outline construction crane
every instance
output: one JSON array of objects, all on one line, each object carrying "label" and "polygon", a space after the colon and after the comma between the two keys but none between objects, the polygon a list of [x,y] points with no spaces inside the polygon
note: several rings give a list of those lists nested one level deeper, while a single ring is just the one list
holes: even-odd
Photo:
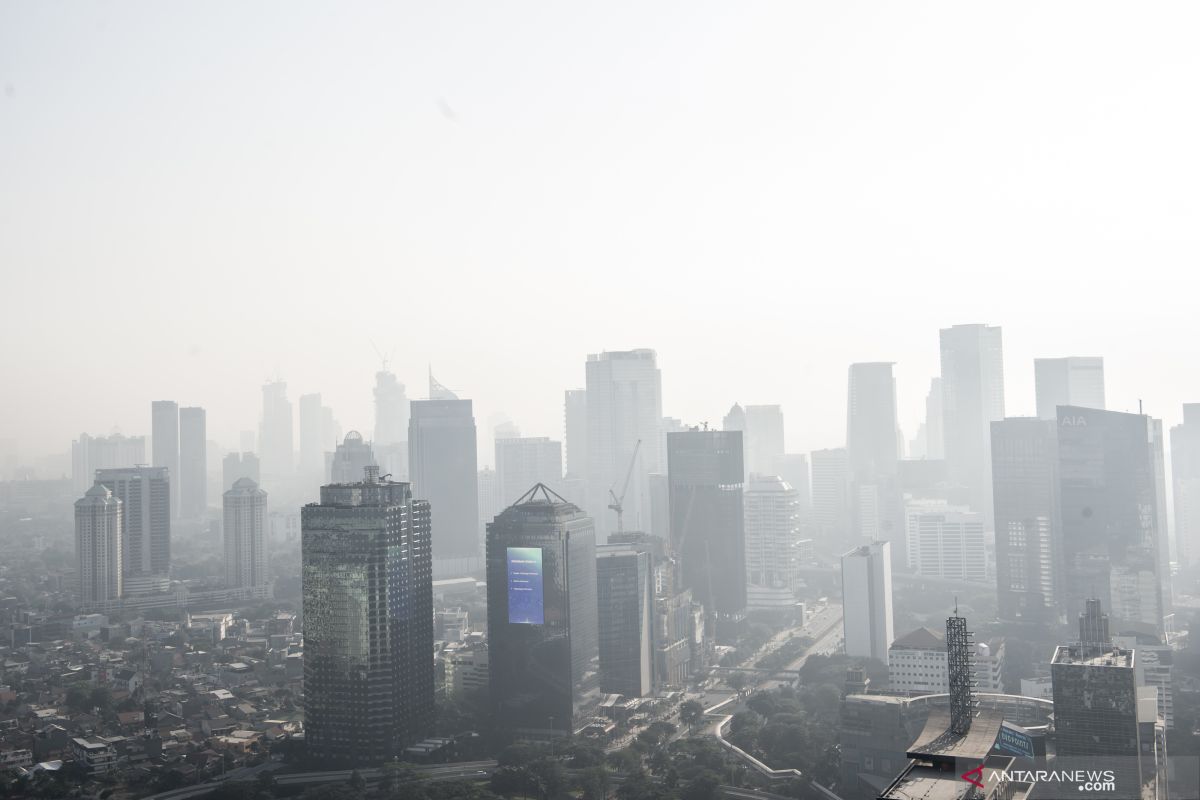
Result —
[{"label": "construction crane", "polygon": [[609,494],[612,502],[608,503],[608,508],[615,511],[617,516],[617,533],[623,532],[623,503],[636,459],[642,440],[640,439],[636,441],[621,491],[619,498],[610,487]]}]

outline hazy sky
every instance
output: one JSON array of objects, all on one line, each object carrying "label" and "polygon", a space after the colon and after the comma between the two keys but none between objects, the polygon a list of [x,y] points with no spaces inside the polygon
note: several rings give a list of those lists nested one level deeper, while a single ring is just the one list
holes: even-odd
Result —
[{"label": "hazy sky", "polygon": [[263,380],[282,375],[293,397],[320,390],[345,427],[370,430],[375,341],[416,397],[424,394],[425,368],[477,403],[482,462],[491,462],[488,418],[505,412],[529,435],[562,435],[562,389],[582,385],[585,353],[642,346],[658,350],[667,415],[717,422],[731,402],[783,404],[790,450],[842,444],[848,362],[896,360],[902,429],[911,438],[938,361],[938,327],[968,321],[1003,325],[1009,413],[1032,413],[1034,356],[1105,355],[1110,405],[1178,420],[1180,402],[1200,399],[1198,290],[1200,7],[1193,3],[521,3],[3,2],[0,11],[0,438],[15,437],[26,454],[64,450],[79,431],[148,433],[152,398],[208,407],[210,435],[226,444],[257,424]]}]

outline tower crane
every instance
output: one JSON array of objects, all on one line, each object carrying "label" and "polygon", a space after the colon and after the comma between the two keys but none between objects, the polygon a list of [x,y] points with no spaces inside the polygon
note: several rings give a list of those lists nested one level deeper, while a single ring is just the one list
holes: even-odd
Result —
[{"label": "tower crane", "polygon": [[617,516],[617,533],[623,532],[623,503],[636,459],[642,441],[640,438],[636,443],[629,464],[620,495],[616,495],[611,487],[609,493],[612,502],[608,503],[608,508],[615,511]]}]

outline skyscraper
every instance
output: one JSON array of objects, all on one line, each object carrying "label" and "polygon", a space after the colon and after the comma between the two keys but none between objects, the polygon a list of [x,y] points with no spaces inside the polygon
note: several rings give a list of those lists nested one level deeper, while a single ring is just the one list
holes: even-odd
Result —
[{"label": "skyscraper", "polygon": [[152,466],[167,468],[170,485],[171,513],[178,517],[180,511],[179,408],[175,401],[152,401]]},{"label": "skyscraper", "polygon": [[585,389],[565,390],[564,399],[564,424],[566,452],[566,474],[575,478],[583,478],[587,471],[587,443],[588,435],[587,412],[587,398]]},{"label": "skyscraper", "polygon": [[239,478],[249,478],[257,484],[260,479],[260,468],[258,456],[251,452],[225,454],[222,464],[222,489],[227,490],[232,487]]},{"label": "skyscraper", "polygon": [[564,501],[546,487],[538,484],[487,525],[487,550],[488,622],[491,695],[497,721],[519,736],[545,738],[570,735],[593,711],[599,699],[598,621],[595,536],[592,520],[574,505]]},{"label": "skyscraper", "polygon": [[925,435],[925,459],[938,460],[945,458],[944,441],[944,422],[942,381],[940,377],[933,377],[931,382],[930,388],[926,400]]},{"label": "skyscraper", "polygon": [[776,462],[785,453],[784,438],[784,419],[780,405],[746,405],[745,410],[745,426],[743,438],[744,462],[747,473],[773,474]]},{"label": "skyscraper", "polygon": [[259,438],[259,451],[263,476],[268,482],[291,479],[294,468],[294,440],[292,404],[287,396],[287,383],[282,381],[270,381],[262,386],[263,404]]},{"label": "skyscraper", "polygon": [[496,473],[501,509],[527,491],[530,486],[542,483],[557,491],[562,480],[562,444],[544,437],[521,437],[495,440],[495,455]]},{"label": "skyscraper", "polygon": [[250,478],[240,478],[223,494],[225,579],[227,587],[258,591],[264,595],[269,584],[267,536],[267,494]]},{"label": "skyscraper", "polygon": [[427,734],[434,715],[433,627],[430,504],[413,498],[409,484],[379,480],[378,468],[371,467],[360,483],[322,486],[320,502],[302,508],[302,567],[305,646],[304,673],[306,743],[309,757],[320,763],[345,767],[380,763],[400,757],[404,747]]},{"label": "skyscraper", "polygon": [[992,518],[991,492],[990,423],[1004,418],[1004,383],[1001,328],[995,326],[974,324],[954,326],[940,331],[945,458],[949,483],[965,488],[970,507]]},{"label": "skyscraper", "polygon": [[374,390],[375,410],[375,426],[373,442],[378,446],[402,445],[407,441],[409,426],[410,410],[405,385],[398,380],[396,375],[386,369],[376,373],[376,382]]},{"label": "skyscraper", "polygon": [[430,400],[412,400],[408,443],[410,472],[414,494],[428,501],[434,510],[433,529],[434,570],[440,575],[465,574],[480,567],[480,551],[477,478],[476,430],[471,400],[461,400],[431,378]]},{"label": "skyscraper", "polygon": [[1099,597],[1123,626],[1136,622],[1162,634],[1169,598],[1169,578],[1160,557],[1166,545],[1165,514],[1160,505],[1160,478],[1162,470],[1161,427],[1148,416],[1061,405],[1058,409],[1058,447],[1065,584],[1068,616],[1083,612],[1085,598]]},{"label": "skyscraper", "polygon": [[76,566],[82,605],[88,607],[119,599],[123,591],[122,556],[122,534],[121,501],[106,487],[97,482],[75,504],[75,532]]},{"label": "skyscraper", "polygon": [[[326,448],[331,444],[323,436],[323,411],[322,398],[319,393],[300,395],[298,402],[299,424],[299,468],[307,480],[318,482],[324,472]],[[355,479],[361,475],[361,471],[355,474]]]},{"label": "skyscraper", "polygon": [[1102,357],[1067,357],[1057,358],[1034,359],[1037,416],[1041,419],[1051,420],[1056,418],[1057,406],[1070,406],[1105,409],[1105,398],[1103,361]]},{"label": "skyscraper", "polygon": [[797,571],[801,565],[799,556],[800,518],[798,493],[779,476],[752,474],[745,490],[744,502],[747,581],[754,586],[793,592],[797,586]]},{"label": "skyscraper", "polygon": [[1170,433],[1175,524],[1176,558],[1180,565],[1186,567],[1200,557],[1200,404],[1183,404],[1183,422],[1171,428]]},{"label": "skyscraper", "polygon": [[827,544],[841,545],[849,541],[850,515],[850,478],[847,451],[843,448],[812,451],[811,457],[812,481],[812,521],[816,535]]},{"label": "skyscraper", "polygon": [[132,576],[165,576],[169,574],[171,546],[171,503],[169,474],[166,467],[103,468],[97,472],[96,482],[105,486],[122,504],[122,562],[127,590]]},{"label": "skyscraper", "polygon": [[785,454],[777,458],[773,474],[777,475],[790,485],[797,494],[798,510],[802,522],[807,522],[812,510],[812,496],[808,455],[802,454]]},{"label": "skyscraper", "polygon": [[338,444],[331,458],[329,482],[335,484],[356,483],[364,473],[366,467],[377,465],[371,444],[365,441],[359,431],[349,431],[342,443]]},{"label": "skyscraper", "polygon": [[184,407],[179,410],[179,466],[178,481],[180,485],[179,495],[181,504],[180,517],[186,519],[196,519],[204,516],[207,510],[207,454],[206,411],[201,407]]},{"label": "skyscraper", "polygon": [[1062,561],[1062,522],[1060,514],[1057,426],[1056,421],[1027,418],[1007,418],[992,424],[992,468],[998,609],[1000,619],[1050,623],[1064,612]]},{"label": "skyscraper", "polygon": [[740,431],[692,430],[668,434],[668,471],[672,550],[679,559],[678,589],[690,589],[694,597],[710,613],[720,617],[736,617],[746,609],[746,546],[744,528],[742,435]]},{"label": "skyscraper", "polygon": [[606,512],[610,490],[620,492],[628,473],[631,477],[623,503],[623,516],[626,527],[643,530],[650,526],[647,475],[662,471],[663,460],[661,377],[653,349],[639,349],[588,355],[586,366],[586,391],[588,508],[597,515],[594,520],[598,533],[605,535],[616,528],[615,516]]},{"label": "skyscraper", "polygon": [[847,455],[851,485],[850,492],[853,527],[858,541],[886,540],[893,543],[891,553],[904,563],[904,530],[902,502],[898,487],[898,433],[896,417],[895,383],[890,362],[854,363],[849,368],[847,431]]},{"label": "skyscraper", "polygon": [[115,432],[106,437],[92,437],[84,432],[72,445],[72,472],[73,486],[77,492],[83,493],[94,484],[96,470],[103,468],[122,467],[131,467],[146,462],[145,436],[127,437]]},{"label": "skyscraper", "polygon": [[874,658],[888,664],[888,647],[894,639],[890,543],[879,541],[852,549],[841,557],[844,645],[845,652],[848,656]]},{"label": "skyscraper", "polygon": [[652,693],[654,688],[654,619],[655,607],[653,557],[649,547],[622,543],[597,547],[597,568],[598,630],[600,679],[602,691],[632,697],[640,697]]}]

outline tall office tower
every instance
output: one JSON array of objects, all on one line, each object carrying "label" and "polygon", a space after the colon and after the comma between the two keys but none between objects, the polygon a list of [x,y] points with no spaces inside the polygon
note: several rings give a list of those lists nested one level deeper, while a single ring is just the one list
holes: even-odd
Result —
[{"label": "tall office tower", "polygon": [[907,560],[910,569],[922,576],[970,582],[984,582],[987,578],[987,554],[985,545],[984,520],[982,514],[936,501],[912,501],[906,506]]},{"label": "tall office tower", "polygon": [[812,511],[812,497],[809,470],[808,454],[784,454],[776,459],[775,466],[773,473],[783,479],[797,493],[798,511],[802,522],[806,522]]},{"label": "tall office tower", "polygon": [[1082,612],[1087,597],[1099,597],[1123,626],[1140,623],[1162,634],[1169,601],[1169,580],[1159,556],[1166,545],[1166,515],[1160,506],[1161,442],[1156,442],[1159,428],[1149,416],[1067,406],[1058,408],[1058,442],[1064,573],[1068,616]]},{"label": "tall office tower", "polygon": [[586,388],[588,509],[597,515],[594,520],[598,533],[603,537],[616,529],[616,516],[607,512],[610,490],[620,492],[627,474],[631,476],[623,501],[623,518],[625,527],[643,530],[649,527],[648,474],[664,471],[665,462],[662,423],[661,377],[653,349],[589,354],[586,364]]},{"label": "tall office tower", "polygon": [[169,574],[171,543],[171,498],[169,474],[166,467],[105,468],[97,471],[96,482],[105,486],[122,502],[122,554],[123,574],[127,579],[133,576],[165,576]]},{"label": "tall office tower", "polygon": [[898,484],[898,434],[894,379],[890,362],[852,363],[849,368],[847,428],[847,454],[850,482],[852,525],[858,541],[886,540],[892,542],[891,552],[901,565],[905,563],[903,506]]},{"label": "tall office tower", "polygon": [[1170,428],[1170,434],[1175,525],[1176,560],[1182,568],[1196,561],[1200,554],[1200,404],[1183,404],[1183,423]]},{"label": "tall office tower", "polygon": [[362,482],[321,486],[321,502],[302,507],[302,570],[305,649],[304,666],[305,722],[308,755],[316,761],[339,766],[372,765],[399,758],[406,746],[428,734],[434,715],[433,609],[430,503],[414,499],[409,484],[380,479],[377,467],[369,467]]},{"label": "tall office tower", "polygon": [[587,473],[587,443],[588,435],[587,412],[587,397],[585,389],[571,389],[564,392],[564,424],[566,452],[566,475],[580,479]]},{"label": "tall office tower", "polygon": [[719,619],[739,617],[746,608],[746,544],[744,527],[742,431],[693,430],[668,435],[668,468],[671,548],[679,560],[678,588],[691,590],[693,597]]},{"label": "tall office tower", "polygon": [[1103,357],[1065,357],[1034,359],[1035,377],[1036,407],[1038,419],[1055,420],[1057,406],[1072,406],[1099,409],[1105,409]]},{"label": "tall office tower", "polygon": [[654,691],[654,622],[655,604],[653,558],[649,547],[631,543],[603,545],[597,548],[598,649],[599,653],[600,685],[603,692],[633,697],[647,696]]},{"label": "tall office tower", "polygon": [[123,592],[122,553],[122,503],[107,487],[97,483],[75,502],[75,523],[76,565],[82,605],[86,607],[119,599]]},{"label": "tall office tower", "polygon": [[749,473],[772,474],[777,460],[784,455],[784,419],[780,405],[747,405],[745,409],[745,427],[743,439],[745,468]]},{"label": "tall office tower", "polygon": [[[300,395],[298,402],[299,424],[299,468],[307,480],[318,480],[324,472],[326,447],[331,443],[323,438],[323,411],[322,398],[319,393]],[[361,475],[361,470],[356,476]]]},{"label": "tall office tower", "polygon": [[670,514],[670,485],[668,476],[664,473],[653,473],[647,476],[649,504],[650,508],[650,521],[649,532],[664,542],[669,541],[671,521]]},{"label": "tall office tower", "polygon": [[798,577],[797,571],[800,566],[800,515],[798,493],[779,476],[752,473],[745,489],[744,502],[747,581],[753,586],[770,589],[784,590],[791,595],[797,587]]},{"label": "tall office tower", "polygon": [[267,536],[267,493],[259,488],[256,482],[248,478],[240,478],[233,484],[232,488],[223,493],[225,582],[227,587],[251,590],[264,589],[269,586]]},{"label": "tall office tower", "polygon": [[939,460],[945,458],[944,441],[944,425],[942,381],[940,377],[933,377],[931,381],[930,389],[926,397],[925,434],[925,451],[924,458],[932,460]]},{"label": "tall office tower", "polygon": [[991,484],[990,423],[1004,418],[1004,384],[1001,327],[977,325],[957,325],[940,331],[945,460],[949,483],[965,488],[970,507],[992,519]]},{"label": "tall office tower", "polygon": [[504,506],[497,479],[497,472],[489,467],[485,467],[477,472],[477,482],[478,506],[480,517],[480,526],[483,530],[487,523],[503,510]]},{"label": "tall office tower", "polygon": [[812,474],[812,520],[816,535],[825,543],[840,545],[849,541],[850,517],[850,482],[848,456],[845,448],[812,451],[810,455]]},{"label": "tall office tower", "polygon": [[[1157,715],[1157,704],[1152,702],[1151,709],[1143,708],[1136,675],[1134,651],[1112,647],[1110,642],[1082,641],[1078,644],[1061,645],[1056,648],[1051,665],[1054,708],[1057,769],[1105,769],[1115,772],[1115,787],[1108,787],[1104,797],[1141,798],[1143,785],[1154,780],[1154,770],[1143,771],[1143,747],[1154,748],[1153,733],[1150,741],[1143,741],[1139,713]],[[1100,621],[1080,619],[1081,633],[1100,630]],[[1100,602],[1093,602],[1082,617],[1098,613]]]},{"label": "tall office tower", "polygon": [[267,481],[291,478],[294,470],[294,445],[292,404],[287,396],[287,383],[279,380],[267,382],[262,388],[263,404],[259,436],[259,451],[263,476]]},{"label": "tall office tower", "polygon": [[723,418],[722,429],[726,431],[740,431],[744,433],[746,429],[746,418],[745,411],[740,404],[735,403]]},{"label": "tall office tower", "polygon": [[126,437],[116,432],[106,437],[92,437],[84,432],[72,445],[72,472],[73,486],[77,492],[83,493],[94,484],[96,470],[103,468],[122,467],[130,467],[146,462],[145,449],[145,437]]},{"label": "tall office tower", "polygon": [[349,431],[342,443],[338,444],[330,462],[330,473],[329,482],[334,484],[357,483],[367,467],[377,466],[371,444],[365,441],[359,431]]},{"label": "tall office tower", "polygon": [[409,474],[407,441],[410,415],[410,408],[405,387],[392,372],[385,369],[376,373],[376,384],[374,389],[375,405],[375,429],[373,443],[376,457],[384,473],[390,473],[407,480]]},{"label": "tall office tower", "polygon": [[992,468],[998,613],[1001,619],[1051,623],[1063,614],[1065,601],[1062,567],[1062,521],[1060,513],[1057,425],[1054,421],[1025,417],[992,422]]},{"label": "tall office tower", "polygon": [[179,471],[178,475],[180,504],[180,518],[195,519],[202,517],[207,510],[207,452],[206,411],[201,407],[184,407],[179,410]]},{"label": "tall office tower", "polygon": [[180,513],[180,482],[179,427],[179,408],[175,401],[152,401],[152,466],[167,468],[170,485],[171,513],[177,517]]},{"label": "tall office tower", "polygon": [[544,739],[571,735],[594,710],[599,700],[598,620],[595,535],[591,518],[539,483],[487,525],[487,592],[491,696],[497,721],[518,736]]},{"label": "tall office tower", "polygon": [[502,508],[528,491],[529,487],[541,482],[558,492],[562,479],[562,444],[545,437],[521,437],[495,440],[495,453],[496,475]]},{"label": "tall office tower", "polygon": [[253,452],[227,453],[222,462],[222,490],[228,490],[239,478],[249,478],[257,484],[260,479],[260,467],[258,458]]},{"label": "tall office tower", "polygon": [[845,653],[850,656],[874,658],[888,664],[888,647],[894,639],[890,543],[882,540],[855,548],[843,555],[841,560],[844,645]]},{"label": "tall office tower", "polygon": [[480,552],[477,476],[476,430],[471,400],[461,400],[430,377],[430,400],[412,400],[408,442],[410,475],[414,494],[429,502],[434,509],[433,534],[434,568],[438,575],[462,575],[479,568]]}]

